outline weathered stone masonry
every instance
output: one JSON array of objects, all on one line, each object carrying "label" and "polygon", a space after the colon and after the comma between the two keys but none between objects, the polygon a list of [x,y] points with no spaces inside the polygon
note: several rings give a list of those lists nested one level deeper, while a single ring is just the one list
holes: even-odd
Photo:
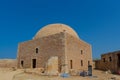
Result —
[{"label": "weathered stone masonry", "polygon": [[25,42],[19,43],[18,50],[17,61],[18,59],[17,66],[19,68],[45,68],[47,62],[51,57],[56,56],[58,57],[58,68],[59,72],[62,72],[63,68],[65,68],[65,65],[68,70],[69,73],[69,70],[74,70],[78,71],[82,70],[86,70],[88,69],[88,65],[92,65],[92,52],[91,45],[90,45],[79,38],[75,32],[69,26],[62,24],[52,24],[50,25],[49,25],[40,30],[33,39]]},{"label": "weathered stone masonry", "polygon": [[114,73],[118,73],[120,70],[120,51],[114,51],[116,52],[111,52],[104,54],[101,55],[101,60],[95,60],[95,68],[98,69],[105,70],[109,70]]}]

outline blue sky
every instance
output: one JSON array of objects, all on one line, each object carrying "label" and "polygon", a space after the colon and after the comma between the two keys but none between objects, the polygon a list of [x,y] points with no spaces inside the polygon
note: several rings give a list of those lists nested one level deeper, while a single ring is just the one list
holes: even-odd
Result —
[{"label": "blue sky", "polygon": [[78,34],[81,39],[84,40],[92,45],[93,58],[99,58],[101,54],[108,52],[115,51],[120,49],[120,1],[118,0],[1,0],[0,3],[0,58],[16,58],[17,54],[17,51],[18,43],[29,40],[31,40],[39,29],[44,26],[51,23],[63,23],[68,25],[72,27]]}]

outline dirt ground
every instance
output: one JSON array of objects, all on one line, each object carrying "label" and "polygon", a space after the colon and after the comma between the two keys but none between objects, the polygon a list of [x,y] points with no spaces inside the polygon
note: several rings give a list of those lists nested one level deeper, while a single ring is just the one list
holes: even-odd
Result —
[{"label": "dirt ground", "polygon": [[[29,73],[24,73],[24,70],[19,70],[13,71],[12,69],[8,69],[0,68],[0,80],[120,80],[120,75],[115,75],[107,73],[103,71],[97,70],[93,70],[93,76],[92,77],[88,77],[87,75],[87,77],[77,76],[71,76],[67,78],[65,78],[58,76],[42,76],[35,74],[31,73],[27,74]],[[112,79],[115,78],[117,79]]]}]

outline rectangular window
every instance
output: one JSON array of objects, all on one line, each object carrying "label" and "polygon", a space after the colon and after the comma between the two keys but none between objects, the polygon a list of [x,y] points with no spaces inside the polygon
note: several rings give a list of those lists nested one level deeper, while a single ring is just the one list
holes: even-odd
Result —
[{"label": "rectangular window", "polygon": [[81,50],[81,54],[83,54],[83,50]]},{"label": "rectangular window", "polygon": [[105,58],[103,58],[103,62],[105,62]]},{"label": "rectangular window", "polygon": [[81,60],[81,66],[83,66],[83,60]]},{"label": "rectangular window", "polygon": [[73,65],[71,64],[73,64],[71,59],[70,62],[70,69],[74,68],[73,67]]},{"label": "rectangular window", "polygon": [[109,59],[110,63],[112,60],[112,58],[110,56]]},{"label": "rectangular window", "polygon": [[88,67],[90,65],[90,61],[88,61]]}]

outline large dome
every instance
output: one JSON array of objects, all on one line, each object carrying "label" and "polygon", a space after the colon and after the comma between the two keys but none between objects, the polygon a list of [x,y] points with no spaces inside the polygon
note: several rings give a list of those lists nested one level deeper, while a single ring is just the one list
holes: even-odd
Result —
[{"label": "large dome", "polygon": [[56,24],[50,24],[44,27],[38,31],[34,38],[35,39],[36,39],[46,36],[58,33],[65,31],[75,37],[79,38],[76,32],[71,28],[67,25],[58,23]]}]

